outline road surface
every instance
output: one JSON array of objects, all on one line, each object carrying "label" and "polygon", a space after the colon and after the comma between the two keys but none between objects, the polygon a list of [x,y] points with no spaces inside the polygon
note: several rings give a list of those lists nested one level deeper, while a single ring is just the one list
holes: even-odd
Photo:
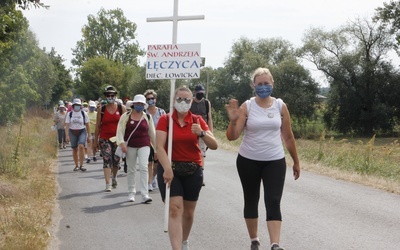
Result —
[{"label": "road surface", "polygon": [[[400,196],[371,188],[303,171],[299,180],[293,181],[291,168],[288,168],[282,204],[283,223],[282,228],[281,245],[289,250],[319,249],[323,250],[352,249],[400,249]],[[121,171],[118,177],[118,187],[110,193],[104,193],[105,185],[102,169],[102,158],[95,163],[85,164],[86,172],[74,172],[71,149],[67,148],[59,151],[58,166],[55,170],[59,187],[56,210],[53,217],[54,238],[48,249],[74,250],[109,249],[161,250],[170,248],[168,234],[163,232],[163,221],[164,207],[158,190],[151,192],[152,204],[140,204],[141,196],[137,194],[135,203],[127,202],[127,186],[125,174]],[[191,250],[235,250],[250,249],[250,243],[242,215],[243,201],[241,187],[235,165],[236,153],[219,149],[215,151],[208,151],[204,175],[206,186],[202,189],[196,210],[195,219],[190,238]],[[265,219],[265,211],[262,198],[260,204],[259,237],[261,241],[261,249],[269,249],[269,242]]]}]

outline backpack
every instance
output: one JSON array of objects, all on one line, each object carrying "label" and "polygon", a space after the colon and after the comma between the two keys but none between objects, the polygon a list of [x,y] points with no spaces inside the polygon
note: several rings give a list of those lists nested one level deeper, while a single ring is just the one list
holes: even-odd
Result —
[{"label": "backpack", "polygon": [[206,98],[205,100],[206,110],[206,121],[208,124],[208,120],[209,108],[209,102]]},{"label": "backpack", "polygon": [[208,124],[208,120],[209,118],[208,116],[210,109],[209,101],[206,99],[204,99],[204,102],[206,110],[205,119],[204,119],[207,124]]},{"label": "backpack", "polygon": [[[83,118],[84,124],[86,124],[85,115],[83,110],[81,110],[81,113]],[[74,111],[70,111],[69,114],[70,120],[72,117],[72,112]]]},{"label": "backpack", "polygon": [[[106,105],[102,105],[101,108],[101,120],[100,120],[101,122],[106,108]],[[122,115],[122,105],[119,103],[117,103],[118,107],[118,112],[119,110],[120,115]]]},{"label": "backpack", "polygon": [[[164,114],[166,114],[165,110],[161,108],[157,108],[159,116],[160,117]],[[145,110],[146,114],[149,114],[147,109]]]}]

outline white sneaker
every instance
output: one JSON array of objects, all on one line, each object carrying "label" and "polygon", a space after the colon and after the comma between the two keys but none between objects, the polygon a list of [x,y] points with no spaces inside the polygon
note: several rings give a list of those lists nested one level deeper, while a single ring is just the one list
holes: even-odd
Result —
[{"label": "white sneaker", "polygon": [[152,184],[148,184],[148,191],[153,191],[153,187]]},{"label": "white sneaker", "polygon": [[182,250],[189,250],[190,248],[189,249],[189,244],[188,240],[184,241],[182,243]]},{"label": "white sneaker", "polygon": [[158,188],[157,179],[155,178],[153,178],[152,185],[153,189],[157,189]]},{"label": "white sneaker", "polygon": [[112,189],[110,184],[106,185],[105,193],[106,192],[111,192]]},{"label": "white sneaker", "polygon": [[128,201],[133,202],[135,201],[135,194],[133,193],[129,193],[128,197]]},{"label": "white sneaker", "polygon": [[152,198],[147,195],[146,195],[142,197],[142,203],[148,204],[148,203],[152,202]]}]

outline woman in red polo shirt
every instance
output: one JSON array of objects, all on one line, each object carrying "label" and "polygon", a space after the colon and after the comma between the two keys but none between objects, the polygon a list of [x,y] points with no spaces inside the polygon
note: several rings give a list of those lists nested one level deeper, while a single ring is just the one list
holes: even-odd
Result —
[{"label": "woman in red polo shirt", "polygon": [[160,164],[157,171],[157,176],[161,195],[163,200],[165,200],[166,185],[170,186],[169,222],[168,229],[172,249],[187,249],[188,239],[193,222],[194,212],[203,181],[202,158],[198,143],[198,138],[201,137],[209,149],[213,150],[217,149],[217,143],[207,124],[201,116],[195,115],[189,111],[191,106],[192,98],[192,92],[185,86],[176,89],[174,109],[172,115],[173,125],[172,148],[172,167],[167,155],[167,145],[170,114],[161,116],[157,125],[156,133],[157,155]]}]

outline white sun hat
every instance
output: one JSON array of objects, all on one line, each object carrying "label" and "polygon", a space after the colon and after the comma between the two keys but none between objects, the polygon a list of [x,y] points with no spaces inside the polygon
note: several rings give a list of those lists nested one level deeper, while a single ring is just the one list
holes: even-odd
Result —
[{"label": "white sun hat", "polygon": [[144,108],[146,109],[148,108],[148,104],[147,104],[145,96],[141,94],[137,94],[139,95],[135,95],[133,101],[132,100],[133,104],[136,103],[142,103],[144,104]]},{"label": "white sun hat", "polygon": [[76,98],[75,100],[74,98],[72,105],[82,105],[82,104],[80,99]]}]

